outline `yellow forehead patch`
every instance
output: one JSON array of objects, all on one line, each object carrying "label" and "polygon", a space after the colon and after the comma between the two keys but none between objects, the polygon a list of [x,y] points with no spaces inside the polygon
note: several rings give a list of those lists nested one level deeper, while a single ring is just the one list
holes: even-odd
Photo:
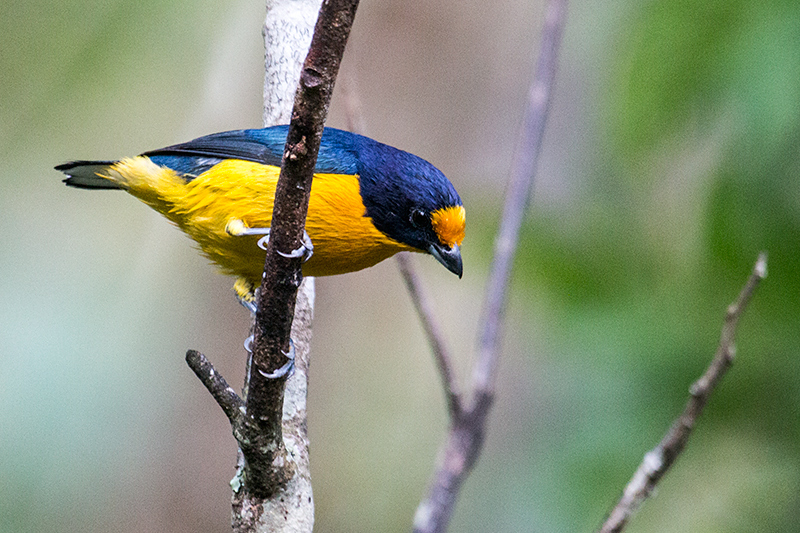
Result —
[{"label": "yellow forehead patch", "polygon": [[452,206],[440,209],[431,213],[431,223],[433,228],[441,243],[451,247],[455,245],[461,245],[465,235],[465,210],[463,206]]}]

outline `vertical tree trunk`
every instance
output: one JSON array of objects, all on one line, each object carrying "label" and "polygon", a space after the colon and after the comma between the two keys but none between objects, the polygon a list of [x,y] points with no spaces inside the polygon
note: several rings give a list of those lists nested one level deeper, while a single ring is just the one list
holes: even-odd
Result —
[{"label": "vertical tree trunk", "polygon": [[[307,382],[315,290],[313,278],[305,278],[299,289],[292,328],[295,351],[295,372],[287,381],[283,409],[283,432],[284,442],[297,467],[295,474],[280,494],[265,500],[257,500],[238,491],[236,484],[243,467],[243,459],[239,451],[239,473],[232,484],[233,530],[237,532],[309,532],[313,530],[314,512],[312,488],[310,479],[306,414]],[[308,51],[322,0],[268,0],[266,4],[267,12],[263,31],[265,46],[264,127],[289,123],[302,65]]]}]

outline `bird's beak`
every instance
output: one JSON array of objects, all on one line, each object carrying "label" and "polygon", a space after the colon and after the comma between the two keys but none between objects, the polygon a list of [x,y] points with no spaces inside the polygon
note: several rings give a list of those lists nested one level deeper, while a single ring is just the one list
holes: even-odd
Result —
[{"label": "bird's beak", "polygon": [[454,245],[450,248],[439,244],[432,244],[428,249],[431,255],[435,258],[450,271],[457,275],[460,279],[462,277],[463,269],[462,258],[460,252],[460,248],[458,245]]}]

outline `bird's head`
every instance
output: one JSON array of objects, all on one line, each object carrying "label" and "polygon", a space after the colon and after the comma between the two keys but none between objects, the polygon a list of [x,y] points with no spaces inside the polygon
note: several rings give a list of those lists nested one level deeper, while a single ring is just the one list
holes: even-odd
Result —
[{"label": "bird's head", "polygon": [[442,172],[426,161],[413,155],[362,137],[363,143],[359,148],[358,160],[362,199],[366,208],[366,215],[370,217],[376,228],[391,238],[431,255],[452,272],[461,277],[463,270],[460,248],[465,232],[465,211],[460,198],[452,185]]}]

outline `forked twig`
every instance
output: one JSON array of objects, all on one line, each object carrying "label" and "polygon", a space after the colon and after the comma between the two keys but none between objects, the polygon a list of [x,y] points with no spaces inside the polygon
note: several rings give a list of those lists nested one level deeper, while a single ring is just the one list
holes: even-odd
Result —
[{"label": "forked twig", "polygon": [[[317,19],[316,12],[309,14],[310,22],[317,21],[307,56],[301,44],[308,33],[305,19],[294,26],[299,7],[293,1],[278,6],[272,1],[267,19],[279,22],[284,15],[296,17],[282,26],[277,35],[265,34],[265,42],[281,49],[275,51],[279,60],[287,69],[277,77],[280,83],[270,84],[268,75],[265,91],[288,90],[290,95],[272,94],[279,102],[276,108],[265,107],[265,120],[286,115],[291,116],[282,166],[276,189],[269,244],[267,248],[262,287],[256,293],[257,311],[243,397],[239,398],[201,353],[187,352],[187,361],[228,417],[241,452],[238,472],[233,482],[233,507],[232,524],[235,532],[274,531],[311,531],[313,524],[310,485],[307,469],[307,446],[298,444],[296,428],[304,435],[305,420],[299,411],[297,395],[305,396],[305,382],[298,384],[291,394],[283,397],[288,373],[287,357],[291,359],[290,338],[298,289],[302,278],[300,257],[285,252],[296,249],[302,241],[311,183],[323,127],[340,62],[359,0],[324,0]],[[305,57],[296,94],[294,85],[290,80],[295,57]],[[293,42],[274,43],[269,39],[285,37],[295,29],[301,34],[288,36]],[[304,338],[309,336],[310,316],[300,316],[305,326]],[[286,113],[281,102],[294,102],[293,112]],[[311,315],[309,303],[300,307],[300,315]],[[309,302],[313,295],[300,293]],[[291,431],[284,435],[284,422]],[[285,52],[293,57],[278,57]]]},{"label": "forked twig", "polygon": [[236,424],[243,413],[244,402],[235,391],[227,382],[223,376],[217,372],[208,359],[200,352],[193,350],[188,350],[186,356],[186,362],[213,397],[228,418],[232,425]]},{"label": "forked twig", "polygon": [[[434,314],[428,293],[421,282],[411,259],[407,254],[400,253],[395,256],[397,263],[410,297],[427,337],[436,361],[447,403],[449,416],[452,421],[459,417],[463,409],[462,398],[459,393],[453,371],[452,358],[445,342],[439,322]],[[342,84],[344,96],[343,101],[349,131],[363,135],[367,135],[360,102],[353,78],[345,78]]]},{"label": "forked twig", "polygon": [[448,525],[458,492],[481,452],[486,421],[493,398],[500,348],[501,326],[507,299],[509,278],[518,239],[519,231],[529,200],[542,143],[556,69],[558,52],[566,16],[567,0],[550,0],[547,5],[539,55],[532,85],[530,89],[519,143],[512,166],[502,219],[495,246],[495,253],[487,289],[476,363],[473,368],[469,400],[451,421],[451,427],[439,456],[438,465],[428,493],[417,509],[414,522],[414,531],[418,533],[431,533],[444,531]]},{"label": "forked twig", "polygon": [[730,367],[735,355],[734,339],[738,323],[755,290],[767,274],[767,254],[761,253],[756,262],[753,271],[735,302],[728,307],[722,329],[720,342],[714,357],[705,372],[690,388],[690,396],[683,412],[674,422],[659,444],[645,455],[643,460],[624,490],[620,499],[598,531],[602,533],[617,533],[623,531],[630,517],[652,493],[659,481],[669,469],[683,450],[697,421],[714,389]]}]

